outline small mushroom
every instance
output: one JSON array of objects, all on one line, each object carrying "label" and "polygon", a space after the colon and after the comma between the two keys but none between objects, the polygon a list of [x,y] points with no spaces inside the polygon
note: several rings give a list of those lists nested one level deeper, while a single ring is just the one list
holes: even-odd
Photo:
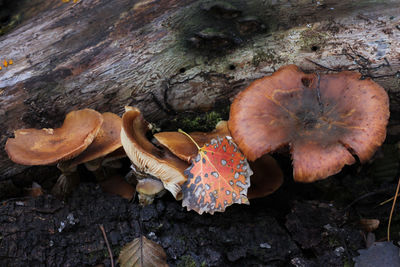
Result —
[{"label": "small mushroom", "polygon": [[94,110],[90,109],[82,109],[84,110],[73,111],[67,114],[62,126],[56,129],[19,129],[14,132],[15,138],[9,138],[6,143],[5,149],[10,159],[16,163],[24,165],[53,165],[58,163],[57,167],[61,170],[62,173],[57,182],[55,192],[56,194],[64,196],[68,194],[73,187],[79,183],[79,177],[76,172],[76,167],[61,163],[78,155],[90,145],[98,133],[103,122],[103,118],[101,114]]},{"label": "small mushroom", "polygon": [[160,149],[155,146],[147,139],[146,134],[149,130],[149,123],[145,121],[139,110],[133,107],[125,107],[126,111],[123,116],[122,119],[121,142],[127,155],[137,170],[137,171],[151,175],[161,180],[165,188],[172,193],[175,198],[177,199],[181,197],[181,186],[187,179],[184,174],[184,170],[190,165],[175,156],[169,151]]},{"label": "small mushroom", "polygon": [[362,163],[367,161],[384,141],[386,134],[386,127],[389,116],[389,103],[387,94],[383,88],[369,79],[361,80],[361,73],[345,71],[333,74],[305,74],[294,65],[290,65],[281,68],[272,75],[255,81],[235,98],[230,111],[229,128],[235,141],[246,156],[253,161],[265,154],[289,145],[293,160],[294,172],[294,180],[304,182],[310,182],[330,176],[340,171],[344,165],[349,165],[355,162],[356,155]]},{"label": "small mushroom", "polygon": [[253,162],[249,162],[250,167],[253,171],[253,174],[250,178],[250,187],[247,195],[249,199],[261,198],[271,194],[277,190],[281,186],[283,182],[283,173],[278,164],[274,158],[268,155],[264,155]]},{"label": "small mushroom", "polygon": [[33,197],[38,197],[44,194],[42,187],[38,183],[34,182],[32,182],[32,186],[29,188],[25,189],[26,195]]},{"label": "small mushroom", "polygon": [[136,191],[140,194],[138,195],[139,201],[140,205],[149,205],[153,203],[155,197],[157,196],[161,196],[165,192],[163,184],[159,179],[147,178],[143,178],[145,179],[138,179],[138,184],[137,182]]},{"label": "small mushroom", "polygon": [[[160,145],[164,146],[169,150],[175,155],[186,162],[190,162],[192,158],[198,154],[198,149],[192,141],[185,135],[179,132],[162,132],[154,134],[154,137]],[[220,121],[212,132],[207,133],[203,132],[194,132],[190,133],[190,135],[200,147],[204,146],[205,144],[218,137],[223,138],[230,135],[226,121]]]},{"label": "small mushroom", "polygon": [[127,182],[122,176],[118,174],[110,177],[100,182],[99,183],[103,190],[105,192],[118,195],[128,200],[131,200],[134,196],[136,191],[134,187]]}]

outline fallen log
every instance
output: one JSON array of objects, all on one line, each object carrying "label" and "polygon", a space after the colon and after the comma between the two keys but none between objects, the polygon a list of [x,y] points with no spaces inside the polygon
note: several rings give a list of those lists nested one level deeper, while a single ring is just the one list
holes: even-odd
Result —
[{"label": "fallen log", "polygon": [[47,2],[46,6],[41,8],[29,7],[33,14],[12,30],[0,37],[0,60],[12,60],[13,64],[0,70],[0,148],[0,180],[4,180],[23,171],[27,167],[17,165],[10,161],[2,148],[15,129],[53,127],[60,125],[66,113],[72,110],[88,107],[104,112],[109,111],[121,114],[125,105],[134,105],[140,108],[149,121],[158,122],[188,111],[202,112],[213,109],[218,102],[227,103],[253,80],[269,74],[283,65],[295,63],[306,71],[333,72],[343,70],[355,70],[373,79],[385,88],[391,96],[392,114],[390,126],[395,133],[399,130],[400,110],[400,6],[398,0],[391,0],[379,2],[366,0],[354,1],[273,0],[198,1],[155,0],[131,1],[82,0],[76,3],[53,0]]}]

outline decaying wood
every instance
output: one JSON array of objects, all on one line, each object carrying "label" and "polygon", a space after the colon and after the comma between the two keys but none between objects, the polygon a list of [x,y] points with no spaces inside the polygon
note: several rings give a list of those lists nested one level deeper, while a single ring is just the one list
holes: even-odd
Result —
[{"label": "decaying wood", "polygon": [[[0,60],[12,59],[14,64],[0,71],[0,117],[1,125],[0,180],[22,171],[26,167],[14,165],[7,157],[3,149],[5,142],[15,129],[33,127],[55,127],[61,122],[68,111],[88,107],[121,114],[125,105],[137,105],[151,122],[168,116],[154,99],[162,100],[166,87],[168,103],[175,111],[212,109],[217,100],[230,99],[253,80],[271,73],[282,65],[293,63],[308,71],[326,72],[351,69],[360,71],[367,77],[372,77],[393,96],[392,101],[399,101],[400,89],[400,5],[398,0],[374,1],[365,0],[355,1],[314,0],[293,1],[231,0],[229,6],[220,1],[202,1],[152,0],[134,1],[82,0],[75,4],[52,0],[44,10],[4,36],[0,37]],[[393,115],[394,120],[400,119],[400,115]],[[391,108],[399,110],[398,103]]]}]

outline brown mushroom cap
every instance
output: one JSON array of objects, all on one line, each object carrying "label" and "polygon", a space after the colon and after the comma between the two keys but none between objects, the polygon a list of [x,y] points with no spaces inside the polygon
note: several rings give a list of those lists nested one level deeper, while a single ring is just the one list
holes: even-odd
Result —
[{"label": "brown mushroom cap", "polygon": [[126,199],[131,200],[135,194],[136,190],[133,186],[128,183],[127,182],[124,178],[118,175],[117,175],[112,176],[112,177],[100,182],[100,185],[104,191],[112,194],[116,194]]},{"label": "brown mushroom cap", "polygon": [[92,143],[80,154],[68,163],[72,165],[77,165],[82,163],[91,161],[98,158],[102,157],[116,150],[122,146],[120,139],[120,134],[121,130],[122,120],[119,116],[113,113],[107,112],[102,114],[103,118],[103,122],[100,129]]},{"label": "brown mushroom cap", "polygon": [[289,145],[292,154],[295,180],[305,182],[321,179],[339,172],[344,165],[354,164],[355,160],[352,154],[356,154],[362,163],[368,160],[383,142],[386,135],[386,127],[389,116],[389,104],[388,97],[384,89],[369,79],[360,80],[362,74],[348,71],[332,74],[305,74],[292,64],[281,68],[272,75],[255,81],[235,98],[230,111],[229,128],[235,141],[246,156],[253,161],[263,155],[284,146]]},{"label": "brown mushroom cap", "polygon": [[247,197],[250,199],[260,198],[271,194],[277,190],[281,186],[283,182],[283,173],[278,164],[274,158],[268,155],[264,155],[253,162],[249,161],[250,168],[253,170],[253,174],[250,178],[250,187],[248,190]]},{"label": "brown mushroom cap", "polygon": [[183,171],[190,166],[189,165],[175,156],[169,150],[162,150],[154,146],[146,137],[146,132],[149,131],[149,124],[146,122],[138,109],[133,107],[127,107],[122,119],[121,141],[127,155],[138,170],[138,171],[146,173],[158,178],[163,182],[165,188],[173,194],[176,199],[181,190],[181,186],[187,179]]},{"label": "brown mushroom cap", "polygon": [[[161,145],[165,147],[169,150],[175,155],[186,162],[190,162],[192,158],[198,154],[198,150],[194,143],[185,135],[179,132],[162,132],[154,134],[154,137]],[[190,133],[190,135],[200,147],[204,146],[205,144],[218,137],[223,138],[226,136],[230,136],[227,121],[220,121],[212,132],[194,132]]]},{"label": "brown mushroom cap", "polygon": [[73,111],[67,114],[63,124],[61,128],[53,129],[19,129],[14,132],[15,138],[8,138],[5,149],[10,159],[18,164],[29,165],[48,165],[73,158],[87,148],[92,142],[99,130],[103,121],[102,115],[96,111],[91,109],[82,109],[84,110]]}]

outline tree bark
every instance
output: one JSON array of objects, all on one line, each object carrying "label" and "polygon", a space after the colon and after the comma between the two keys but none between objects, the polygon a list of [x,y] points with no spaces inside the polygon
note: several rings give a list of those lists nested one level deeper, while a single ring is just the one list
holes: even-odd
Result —
[{"label": "tree bark", "polygon": [[391,128],[398,131],[400,91],[400,4],[398,0],[375,1],[367,0],[354,1],[274,0],[264,1],[260,0],[204,1],[153,0],[133,1],[82,0],[75,4],[52,0],[47,2],[46,6],[9,33],[0,37],[0,61],[12,59],[14,63],[0,71],[0,148],[0,181],[21,172],[27,167],[16,165],[10,161],[3,149],[6,140],[17,128],[29,128],[56,127],[62,122],[66,113],[72,110],[88,107],[104,112],[109,111],[122,114],[125,105],[134,105],[140,108],[148,120],[157,121],[170,117],[165,111],[171,108],[178,112],[193,110],[201,111],[210,110],[219,100],[232,100],[236,93],[243,89],[253,80],[269,74],[285,64],[296,64],[306,71],[331,72],[343,70],[356,70],[373,79],[385,88],[391,97],[392,107]]}]

